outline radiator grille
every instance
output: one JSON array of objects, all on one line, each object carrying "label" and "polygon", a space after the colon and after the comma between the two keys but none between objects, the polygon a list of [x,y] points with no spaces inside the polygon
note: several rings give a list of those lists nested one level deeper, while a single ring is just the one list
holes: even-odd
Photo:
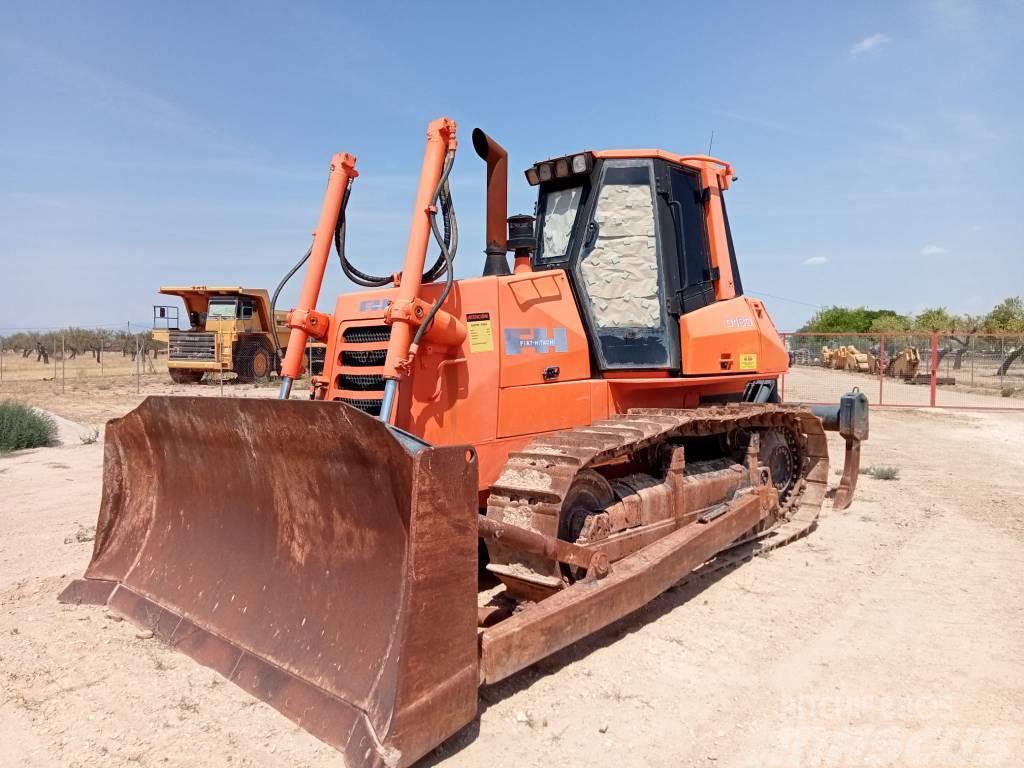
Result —
[{"label": "radiator grille", "polygon": [[383,392],[384,386],[384,376],[377,375],[339,374],[338,379],[338,387],[343,390],[360,391],[368,391]]},{"label": "radiator grille", "polygon": [[356,408],[372,416],[380,416],[382,399],[366,399],[344,398],[338,398],[339,401]]},{"label": "radiator grille", "polygon": [[[359,373],[346,370],[352,368],[379,368],[384,365],[392,328],[388,325],[376,325],[374,326],[352,326],[343,329],[341,338],[339,362],[343,372],[339,372],[334,381],[336,389],[349,394],[349,397],[339,396],[339,400],[370,415],[379,416],[385,383],[384,377],[376,373]],[[353,348],[354,345],[366,345],[371,348]],[[351,397],[358,393],[367,395]]]},{"label": "radiator grille", "polygon": [[349,343],[386,343],[390,340],[391,327],[387,325],[369,326],[350,327],[345,329],[342,337],[344,342]]},{"label": "radiator grille", "polygon": [[386,358],[386,349],[376,349],[372,350],[347,350],[342,352],[341,360],[342,366],[353,367],[376,367],[383,366]]},{"label": "radiator grille", "polygon": [[168,345],[168,359],[175,361],[216,361],[216,334],[211,332],[180,332],[170,331]]}]

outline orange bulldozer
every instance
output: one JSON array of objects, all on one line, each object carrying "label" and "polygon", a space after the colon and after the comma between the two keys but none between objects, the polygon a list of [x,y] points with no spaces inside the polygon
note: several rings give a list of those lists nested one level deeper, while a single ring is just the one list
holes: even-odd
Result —
[{"label": "orange bulldozer", "polygon": [[[62,592],[63,602],[103,604],[221,674],[343,752],[349,766],[408,766],[475,718],[478,687],[507,677],[637,609],[696,570],[724,568],[813,530],[826,497],[829,429],[846,438],[845,464],[832,507],[849,506],[868,429],[867,400],[855,391],[828,408],[779,403],[777,380],[787,369],[787,352],[761,300],[744,295],[723,196],[737,176],[719,159],[648,149],[579,152],[535,163],[524,174],[537,193],[536,216],[507,216],[507,153],[495,140],[476,130],[471,143],[486,163],[487,209],[483,276],[454,279],[459,232],[449,181],[457,147],[455,122],[443,117],[430,124],[402,273],[376,276],[357,269],[345,254],[346,206],[357,181],[356,158],[344,153],[333,157],[320,219],[310,249],[291,273],[307,268],[298,307],[291,311],[278,400],[153,397],[107,427],[102,501],[93,556],[85,574]],[[316,308],[333,244],[345,274],[363,290],[339,296],[330,312]],[[327,345],[324,370],[311,378],[309,398],[291,398],[308,338]],[[427,261],[432,236],[440,255]]]}]

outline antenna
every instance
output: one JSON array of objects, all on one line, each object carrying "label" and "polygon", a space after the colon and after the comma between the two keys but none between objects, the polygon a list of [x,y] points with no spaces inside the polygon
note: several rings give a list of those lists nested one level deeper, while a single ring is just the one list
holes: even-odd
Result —
[{"label": "antenna", "polygon": [[714,129],[712,129],[707,153],[710,157],[713,144],[714,134]]}]

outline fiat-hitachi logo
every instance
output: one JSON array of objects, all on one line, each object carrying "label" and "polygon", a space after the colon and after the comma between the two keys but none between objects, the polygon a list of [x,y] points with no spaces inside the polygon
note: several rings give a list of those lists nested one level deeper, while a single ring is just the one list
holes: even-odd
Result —
[{"label": "fiat-hitachi logo", "polygon": [[506,356],[517,355],[526,349],[530,349],[544,355],[550,351],[557,352],[568,352],[568,336],[566,327],[557,327],[552,329],[542,328],[504,328],[504,348]]},{"label": "fiat-hitachi logo", "polygon": [[386,310],[391,303],[391,300],[386,298],[379,299],[369,299],[361,301],[359,305],[359,313],[374,311],[374,312]]}]

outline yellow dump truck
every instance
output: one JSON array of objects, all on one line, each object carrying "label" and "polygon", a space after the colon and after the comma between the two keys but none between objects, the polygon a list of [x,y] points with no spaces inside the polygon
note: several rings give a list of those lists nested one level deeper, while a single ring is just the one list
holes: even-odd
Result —
[{"label": "yellow dump truck", "polygon": [[[154,305],[154,338],[167,344],[167,363],[171,379],[178,383],[198,383],[207,372],[234,372],[241,383],[268,378],[279,369],[279,361],[271,333],[275,333],[281,346],[287,344],[289,333],[285,312],[277,311],[272,323],[269,292],[264,289],[251,289],[238,286],[165,286],[160,288],[160,294],[180,297],[184,304],[184,316],[178,306]],[[314,373],[322,365],[322,347],[312,351]]]}]

